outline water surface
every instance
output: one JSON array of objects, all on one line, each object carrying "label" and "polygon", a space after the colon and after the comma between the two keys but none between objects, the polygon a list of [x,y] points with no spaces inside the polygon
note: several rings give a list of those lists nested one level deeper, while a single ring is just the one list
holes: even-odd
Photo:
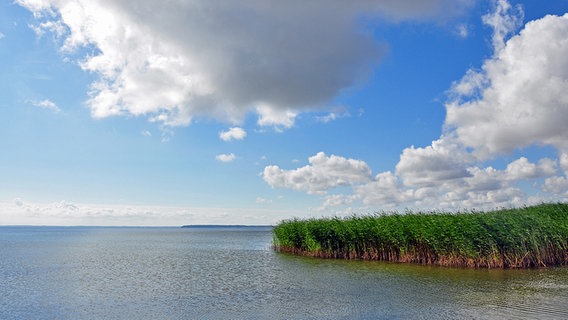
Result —
[{"label": "water surface", "polygon": [[270,249],[272,234],[270,228],[103,228],[81,227],[0,227],[0,319],[457,319],[565,319],[568,315],[568,268],[557,268],[542,270],[468,270],[363,261],[321,260],[276,253]]}]

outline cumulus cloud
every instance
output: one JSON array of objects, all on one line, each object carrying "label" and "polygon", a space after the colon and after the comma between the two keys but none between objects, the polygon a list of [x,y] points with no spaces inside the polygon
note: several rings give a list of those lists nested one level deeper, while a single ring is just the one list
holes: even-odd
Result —
[{"label": "cumulus cloud", "polygon": [[221,162],[228,163],[233,161],[236,159],[236,155],[232,153],[228,154],[220,154],[216,156],[216,159]]},{"label": "cumulus cloud", "polygon": [[412,146],[403,150],[399,162],[396,166],[397,175],[403,179],[406,186],[429,186],[436,185],[445,181],[461,178],[469,176],[467,170],[467,164],[471,161],[471,157],[459,145],[452,143],[448,143],[448,138],[443,138],[432,143],[432,145],[424,148],[416,148]]},{"label": "cumulus cloud", "polygon": [[281,130],[293,126],[297,113],[325,105],[343,89],[364,81],[381,58],[384,50],[363,28],[362,18],[380,18],[398,21],[409,19],[436,19],[459,13],[474,0],[380,1],[359,0],[346,2],[340,0],[303,2],[246,0],[228,3],[201,0],[160,2],[144,0],[15,0],[18,4],[30,10],[38,20],[33,26],[37,33],[52,32],[62,37],[62,51],[69,52],[89,48],[79,63],[83,69],[98,76],[98,80],[92,83],[88,105],[94,118],[122,115],[148,116],[152,120],[168,125],[188,125],[195,117],[205,117],[235,123],[242,121],[248,112],[257,113],[259,126],[276,126]]},{"label": "cumulus cloud", "polygon": [[553,160],[546,158],[540,160],[538,164],[530,163],[527,158],[522,157],[508,164],[506,168],[505,173],[508,179],[516,180],[525,179],[532,179],[541,177],[550,176],[556,174],[556,164]]},{"label": "cumulus cloud", "polygon": [[295,190],[307,192],[309,194],[324,194],[330,189],[341,186],[350,186],[370,181],[371,177],[371,170],[365,162],[333,155],[327,156],[324,152],[320,152],[308,159],[309,165],[293,170],[286,170],[274,165],[265,167],[263,174],[264,180],[271,186],[277,188],[289,188]]},{"label": "cumulus cloud", "polygon": [[[568,53],[568,42],[566,38],[568,31],[568,13],[563,16],[548,16],[528,23],[520,33],[507,41],[501,50],[496,51],[495,56],[484,62],[481,71],[477,72],[470,70],[463,79],[453,86],[453,91],[458,97],[446,105],[447,112],[446,127],[455,132],[458,141],[465,146],[472,148],[477,156],[485,159],[510,152],[516,149],[538,144],[550,145],[562,150],[568,149],[568,131],[563,128],[568,121]],[[478,91],[480,95],[469,98],[474,91]]]},{"label": "cumulus cloud", "polygon": [[374,206],[379,204],[384,208],[390,208],[395,207],[413,200],[414,197],[413,190],[404,188],[399,179],[392,172],[385,172],[377,175],[371,182],[357,186],[355,186],[354,191],[355,198],[362,201],[366,205]]},{"label": "cumulus cloud", "polygon": [[333,195],[329,195],[325,196],[324,203],[323,201],[322,207],[318,208],[319,210],[317,211],[322,211],[327,209],[331,207],[335,207],[340,206],[349,205],[353,203],[354,197],[352,196],[341,194],[335,194]]},{"label": "cumulus cloud", "polygon": [[545,180],[545,182],[543,186],[543,191],[548,192],[556,194],[560,194],[568,192],[568,180],[566,177],[560,176],[554,176],[556,177],[551,177]]},{"label": "cumulus cloud", "polygon": [[61,109],[53,102],[47,99],[39,101],[31,101],[31,104],[37,107],[44,109],[49,110],[55,113],[57,113],[61,112]]},{"label": "cumulus cloud", "polygon": [[227,131],[223,131],[219,133],[219,138],[224,141],[239,140],[243,140],[247,135],[246,131],[243,129],[239,127],[232,127]]},{"label": "cumulus cloud", "polygon": [[560,201],[564,201],[568,200],[568,153],[562,152],[559,157],[559,165],[563,172],[563,175],[555,176],[547,178],[544,182],[542,189],[543,191],[558,195]]}]

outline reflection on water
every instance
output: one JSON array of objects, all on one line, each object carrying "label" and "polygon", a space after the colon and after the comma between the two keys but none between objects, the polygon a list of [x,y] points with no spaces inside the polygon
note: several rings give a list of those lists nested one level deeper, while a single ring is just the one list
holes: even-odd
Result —
[{"label": "reflection on water", "polygon": [[199,229],[163,228],[90,228],[0,227],[0,319],[301,319],[564,319],[568,313],[568,268],[541,270],[468,270],[363,261],[321,260],[274,253],[269,249],[272,237],[270,228],[221,228]]},{"label": "reflection on water", "polygon": [[[362,318],[378,318],[467,319],[568,319],[568,268],[554,268],[546,270],[485,270],[453,269],[437,267],[363,261],[323,260],[286,256],[291,260],[295,260],[302,270],[308,269],[319,270],[327,275],[310,275],[309,277],[319,277],[325,282],[340,278],[344,287],[338,289],[343,293],[357,297],[361,309],[375,305],[375,310],[363,314]],[[376,304],[381,304],[378,310]]]}]

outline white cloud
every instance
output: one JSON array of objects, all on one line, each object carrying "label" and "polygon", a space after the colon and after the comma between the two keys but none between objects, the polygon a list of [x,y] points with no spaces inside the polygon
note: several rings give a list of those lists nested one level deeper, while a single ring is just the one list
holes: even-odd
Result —
[{"label": "white cloud", "polygon": [[270,186],[278,188],[289,188],[295,190],[304,191],[310,194],[324,194],[330,189],[341,186],[349,186],[371,181],[371,171],[366,163],[362,161],[353,159],[348,159],[334,155],[328,156],[322,152],[319,153],[309,158],[309,165],[293,170],[285,170],[274,165],[265,167],[263,174],[263,178]]},{"label": "white cloud", "polygon": [[224,141],[239,140],[243,140],[247,135],[246,131],[243,129],[239,127],[232,127],[227,131],[223,131],[219,133],[219,135],[220,139]]},{"label": "white cloud", "polygon": [[559,157],[559,161],[560,165],[563,170],[565,174],[568,174],[568,152],[562,152]]},{"label": "white cloud", "polygon": [[564,175],[554,176],[545,179],[542,190],[557,196],[557,201],[568,201],[568,153],[563,152],[559,156],[559,163]]},{"label": "white cloud", "polygon": [[39,18],[43,17],[45,15],[51,16],[55,15],[51,7],[51,5],[49,1],[39,0],[15,0],[14,2],[29,9],[34,15],[34,17]]},{"label": "white cloud", "polygon": [[[495,56],[485,61],[480,72],[469,71],[461,81],[453,86],[453,91],[458,97],[446,105],[447,110],[446,127],[454,132],[459,142],[467,147],[473,148],[476,155],[482,158],[489,158],[535,144],[551,145],[561,150],[568,149],[568,131],[564,129],[568,119],[568,51],[568,42],[565,37],[568,32],[568,13],[561,17],[552,15],[527,23],[524,29],[505,43],[502,49],[496,51]],[[473,91],[478,91],[479,95],[469,96]]]},{"label": "white cloud", "polygon": [[30,10],[38,20],[34,28],[39,32],[51,32],[64,37],[62,49],[69,52],[85,47],[90,49],[80,62],[81,68],[100,77],[92,85],[88,105],[94,118],[122,115],[148,116],[152,120],[168,125],[188,125],[195,117],[205,117],[233,123],[241,122],[248,112],[257,113],[259,126],[275,126],[280,130],[292,127],[299,112],[325,105],[344,89],[363,81],[382,57],[384,50],[359,23],[361,17],[379,17],[398,21],[408,19],[436,19],[459,13],[469,6],[474,0],[382,1],[329,1],[301,2],[248,0],[226,3],[202,0],[161,2],[141,0],[15,0]]},{"label": "white cloud", "polygon": [[466,73],[461,80],[452,84],[451,90],[449,93],[457,100],[465,96],[476,96],[480,94],[480,90],[484,88],[488,83],[489,80],[481,73],[470,69]]},{"label": "white cloud", "polygon": [[256,108],[259,116],[257,123],[260,126],[273,126],[277,131],[281,131],[283,128],[287,129],[293,126],[298,113],[289,109],[282,110],[271,107],[267,105],[263,105]]},{"label": "white cloud", "polygon": [[496,52],[500,51],[505,45],[506,38],[521,26],[524,17],[524,13],[521,5],[519,4],[514,7],[506,0],[494,0],[495,7],[494,11],[482,17],[482,21],[487,25],[492,27],[494,31],[493,33],[492,42],[493,47]]},{"label": "white cloud", "polygon": [[516,207],[524,205],[531,205],[526,200],[525,194],[517,188],[511,187],[500,189],[480,192],[481,191],[468,191],[467,196],[464,200],[460,201],[441,203],[442,207],[457,209],[471,208],[492,210],[493,209],[507,207]]},{"label": "white cloud", "polygon": [[229,154],[220,154],[216,156],[216,158],[218,161],[226,163],[234,161],[237,158],[235,154],[231,153]]},{"label": "white cloud", "polygon": [[375,205],[380,204],[381,207],[386,208],[391,208],[396,207],[413,200],[414,196],[412,190],[404,188],[397,177],[392,172],[385,172],[377,175],[374,180],[368,183],[357,186],[354,187],[354,194],[356,198],[361,200],[366,205]]},{"label": "white cloud", "polygon": [[39,101],[31,101],[30,103],[35,106],[44,109],[49,110],[55,113],[57,113],[61,112],[61,109],[53,102],[47,99]]},{"label": "white cloud", "polygon": [[566,177],[556,176],[557,177],[553,177],[546,179],[543,188],[544,191],[553,193],[558,194],[568,191],[568,180]]},{"label": "white cloud", "polygon": [[[410,202],[409,206],[427,208],[444,208],[453,209],[468,208],[491,209],[499,207],[507,207],[528,204],[526,194],[518,187],[518,183],[524,181],[536,181],[536,179],[549,177],[556,174],[556,164],[553,160],[546,158],[540,160],[537,164],[529,162],[524,156],[508,164],[504,170],[497,170],[490,166],[486,167],[475,166],[470,163],[462,163],[454,164],[457,173],[465,168],[466,173],[453,175],[445,173],[452,173],[452,163],[439,159],[439,154],[432,154],[430,159],[426,154],[426,158],[416,159],[427,163],[439,160],[442,168],[447,168],[442,173],[425,171],[423,175],[432,179],[421,184],[414,184],[419,188],[412,188],[413,192],[402,190],[398,192],[406,192],[406,197],[398,202]],[[414,170],[411,174],[418,175],[420,170]],[[398,172],[403,178],[405,172]],[[454,157],[461,157],[458,153]],[[419,165],[413,169],[420,169]],[[471,162],[475,162],[472,157]]]},{"label": "white cloud", "polygon": [[458,145],[449,141],[450,139],[444,137],[436,141],[433,141],[431,146],[423,148],[416,148],[412,146],[403,150],[399,162],[396,166],[396,174],[403,179],[405,185],[422,187],[436,185],[450,180],[468,177],[470,175],[467,171],[467,164],[472,161],[472,157]]},{"label": "white cloud", "polygon": [[530,163],[527,158],[522,157],[508,164],[505,170],[505,173],[508,179],[517,180],[528,179],[532,179],[541,177],[550,176],[556,174],[556,164],[553,160],[546,158],[540,160],[538,165],[533,163]]},{"label": "white cloud", "polygon": [[332,195],[326,195],[324,199],[324,202],[322,206],[319,211],[326,210],[327,208],[340,206],[349,205],[353,202],[354,198],[355,197],[342,194],[336,194]]},{"label": "white cloud", "polygon": [[3,39],[5,36],[1,31],[0,34],[0,39]]}]

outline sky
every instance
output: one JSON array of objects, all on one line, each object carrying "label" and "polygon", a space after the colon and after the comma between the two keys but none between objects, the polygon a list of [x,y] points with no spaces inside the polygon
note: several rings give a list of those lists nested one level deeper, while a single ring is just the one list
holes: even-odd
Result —
[{"label": "sky", "polygon": [[159,1],[133,0],[13,0],[0,3],[0,225],[99,225],[274,224],[284,219],[338,216],[382,212],[487,210],[568,200],[568,0],[536,1],[477,0],[351,1],[329,0],[297,1],[248,0],[232,1],[189,0]]}]

